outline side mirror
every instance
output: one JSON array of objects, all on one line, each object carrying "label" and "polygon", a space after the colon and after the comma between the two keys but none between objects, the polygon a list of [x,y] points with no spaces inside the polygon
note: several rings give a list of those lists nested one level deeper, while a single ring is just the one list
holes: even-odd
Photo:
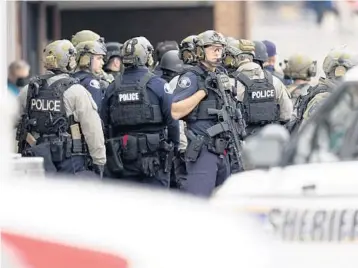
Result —
[{"label": "side mirror", "polygon": [[243,151],[244,159],[248,162],[248,166],[256,168],[267,168],[277,166],[280,162],[282,158],[283,151],[290,138],[290,134],[286,128],[280,125],[271,124],[266,126],[260,131],[255,135],[247,138],[244,146]]}]

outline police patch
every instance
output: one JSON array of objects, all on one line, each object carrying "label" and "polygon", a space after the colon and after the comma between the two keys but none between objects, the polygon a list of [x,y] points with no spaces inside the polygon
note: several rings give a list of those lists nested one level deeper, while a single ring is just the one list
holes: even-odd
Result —
[{"label": "police patch", "polygon": [[183,76],[185,77],[180,78],[179,82],[178,83],[179,87],[185,89],[183,88],[187,88],[190,87],[191,83],[191,80],[187,77]]},{"label": "police patch", "polygon": [[92,79],[89,84],[91,87],[95,88],[100,89],[100,82],[94,79]]},{"label": "police patch", "polygon": [[169,84],[167,82],[164,86],[164,91],[168,94],[173,94],[174,90],[174,88],[171,88]]},{"label": "police patch", "polygon": [[131,103],[136,102],[140,102],[141,100],[141,98],[139,92],[130,92],[126,93],[122,93],[118,94],[118,100],[120,103],[131,102]]}]

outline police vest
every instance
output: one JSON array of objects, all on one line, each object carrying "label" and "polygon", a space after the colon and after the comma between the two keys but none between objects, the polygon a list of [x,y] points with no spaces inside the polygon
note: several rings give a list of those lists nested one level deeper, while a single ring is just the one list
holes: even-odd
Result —
[{"label": "police vest", "polygon": [[73,77],[79,80],[79,83],[85,87],[85,88],[89,88],[87,87],[91,85],[87,82],[85,84],[84,80],[90,75],[92,79],[94,79],[98,81],[99,83],[100,89],[103,93],[105,91],[108,86],[108,82],[107,82],[104,80],[102,80],[95,76],[91,73],[83,71],[79,71],[81,72],[77,72],[73,74],[72,73],[72,78]]},{"label": "police vest", "polygon": [[29,82],[28,88],[26,110],[30,124],[29,127],[30,131],[34,131],[40,134],[40,136],[44,134],[56,134],[60,131],[66,132],[69,128],[69,124],[64,105],[63,96],[65,91],[74,84],[78,82],[77,80],[69,77],[59,79],[48,86],[47,79],[55,75],[50,75],[39,76]]},{"label": "police vest", "polygon": [[[221,109],[222,105],[222,102],[220,98],[217,93],[212,90],[208,90],[208,94],[205,99],[200,102],[183,120],[187,122],[193,122],[197,120],[212,120],[217,121],[217,115],[208,115],[208,109],[210,108],[217,109]],[[199,89],[205,86],[206,73],[203,69],[197,66],[186,69],[183,74],[190,72],[194,73],[197,77],[198,83],[198,87]]]},{"label": "police vest", "polygon": [[118,76],[115,81],[115,88],[112,93],[109,102],[110,107],[109,112],[110,125],[116,128],[122,129],[128,127],[134,131],[144,131],[144,129],[161,129],[165,127],[163,124],[163,118],[161,109],[159,105],[151,104],[148,96],[147,87],[148,82],[155,76],[152,72],[148,72],[141,78],[139,82],[135,81],[128,83],[123,82],[122,76]]},{"label": "police vest", "polygon": [[328,85],[324,84],[319,84],[317,85],[309,88],[307,94],[299,97],[296,103],[295,107],[297,107],[297,117],[300,122],[303,118],[303,115],[306,110],[309,103],[317,94],[328,92],[330,92],[333,90]]},{"label": "police vest", "polygon": [[251,79],[243,73],[237,71],[233,73],[234,77],[245,86],[245,91],[243,101],[244,117],[247,124],[267,124],[273,122],[278,121],[279,117],[279,106],[276,101],[276,91],[273,85],[273,79],[271,74],[264,71],[265,75],[265,79]]}]

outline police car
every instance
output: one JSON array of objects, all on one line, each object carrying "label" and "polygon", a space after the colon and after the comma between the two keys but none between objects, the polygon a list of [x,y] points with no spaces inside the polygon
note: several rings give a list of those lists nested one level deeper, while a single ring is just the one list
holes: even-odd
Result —
[{"label": "police car", "polygon": [[[290,141],[288,132],[280,126],[271,125],[262,130],[257,136],[248,140],[245,149],[246,155],[253,164],[260,168],[233,175],[212,195],[211,202],[215,207],[235,213],[245,212],[261,224],[261,228],[287,246],[282,248],[289,251],[281,254],[285,258],[292,258],[295,267],[357,267],[358,259],[354,253],[358,248],[358,183],[357,179],[358,169],[357,151],[358,147],[358,101],[358,67],[347,74],[344,84],[327,101],[294,138]],[[295,252],[288,250],[292,246],[296,247]],[[313,258],[306,259],[310,251]]]}]

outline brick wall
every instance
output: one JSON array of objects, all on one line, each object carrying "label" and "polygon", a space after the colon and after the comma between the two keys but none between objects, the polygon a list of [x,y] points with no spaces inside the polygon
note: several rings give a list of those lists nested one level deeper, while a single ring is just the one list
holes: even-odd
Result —
[{"label": "brick wall", "polygon": [[249,11],[249,4],[245,1],[220,1],[216,0],[214,3],[214,26],[216,30],[226,36],[230,36],[236,38],[249,38],[249,18],[250,20]]}]

